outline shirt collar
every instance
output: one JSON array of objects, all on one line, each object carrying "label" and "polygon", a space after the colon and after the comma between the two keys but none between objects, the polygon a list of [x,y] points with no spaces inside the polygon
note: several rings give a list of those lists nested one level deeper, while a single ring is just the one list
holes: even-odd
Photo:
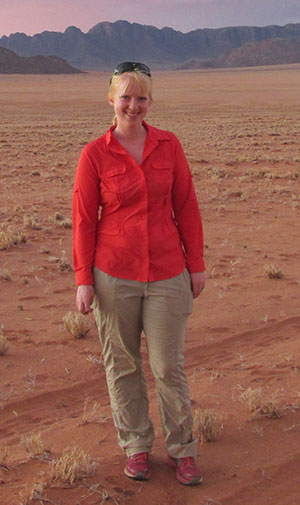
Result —
[{"label": "shirt collar", "polygon": [[[148,146],[152,148],[161,140],[169,140],[169,136],[167,131],[160,130],[150,125],[143,121],[143,125],[147,131],[147,135],[146,142]],[[114,150],[118,150],[119,143],[115,142],[114,144],[114,136],[111,134],[116,127],[116,125],[112,125],[106,133],[105,138],[107,147],[113,147]]]}]

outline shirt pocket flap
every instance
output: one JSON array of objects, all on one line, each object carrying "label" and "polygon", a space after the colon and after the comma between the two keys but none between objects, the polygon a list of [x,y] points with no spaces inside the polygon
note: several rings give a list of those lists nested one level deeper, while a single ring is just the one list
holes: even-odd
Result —
[{"label": "shirt pocket flap", "polygon": [[160,160],[158,161],[153,161],[152,166],[153,168],[157,169],[166,170],[170,170],[172,167],[172,163],[169,161]]},{"label": "shirt pocket flap", "polygon": [[108,177],[112,177],[123,174],[126,172],[126,165],[124,164],[120,164],[110,169],[105,171],[105,175]]}]

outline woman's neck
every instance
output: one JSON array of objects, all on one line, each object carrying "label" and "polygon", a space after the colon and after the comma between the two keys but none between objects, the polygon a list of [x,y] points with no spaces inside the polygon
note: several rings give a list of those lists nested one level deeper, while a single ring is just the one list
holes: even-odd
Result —
[{"label": "woman's neck", "polygon": [[117,125],[115,129],[113,131],[114,136],[119,140],[123,139],[123,140],[127,141],[140,139],[144,139],[146,135],[146,131],[145,127],[141,124],[136,126],[128,127],[127,128],[122,125]]},{"label": "woman's neck", "polygon": [[135,160],[140,167],[142,165],[144,148],[145,143],[147,134],[147,129],[143,126],[140,128],[135,128],[125,129],[125,131],[121,128],[116,127],[113,131],[113,135],[117,140],[123,147]]}]

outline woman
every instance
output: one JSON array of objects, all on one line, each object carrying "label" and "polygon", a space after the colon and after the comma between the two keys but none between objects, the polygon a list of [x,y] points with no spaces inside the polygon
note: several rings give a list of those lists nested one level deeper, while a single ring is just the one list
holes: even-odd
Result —
[{"label": "woman", "polygon": [[124,471],[127,477],[147,481],[150,477],[149,455],[154,437],[154,431],[148,410],[148,401],[140,352],[141,332],[145,334],[150,364],[156,383],[161,421],[168,456],[167,463],[175,469],[177,480],[184,485],[198,484],[202,480],[195,462],[196,442],[192,434],[192,420],[188,387],[183,367],[183,350],[186,321],[192,309],[192,297],[196,298],[205,287],[201,219],[188,165],[179,141],[171,132],[159,130],[147,124],[144,119],[152,100],[152,81],[150,69],[143,63],[125,62],[117,66],[111,77],[108,100],[115,113],[114,123],[107,133],[86,146],[81,154],[75,180],[73,210],[74,234],[74,264],[78,287],[76,302],[79,311],[85,315],[93,309],[99,332],[114,422],[118,433],[119,444],[126,451],[127,459]]}]

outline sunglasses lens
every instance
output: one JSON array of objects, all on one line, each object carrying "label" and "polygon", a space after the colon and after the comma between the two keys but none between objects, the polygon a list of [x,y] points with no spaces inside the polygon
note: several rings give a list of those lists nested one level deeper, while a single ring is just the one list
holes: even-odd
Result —
[{"label": "sunglasses lens", "polygon": [[116,67],[116,68],[114,72],[116,74],[121,74],[128,71],[133,71],[134,69],[133,64],[130,62],[124,62],[120,64]]},{"label": "sunglasses lens", "polygon": [[137,63],[136,66],[137,69],[145,73],[149,76],[151,76],[151,72],[149,67],[146,65],[141,63]]},{"label": "sunglasses lens", "polygon": [[136,62],[124,62],[119,64],[116,68],[113,73],[113,75],[119,75],[125,72],[135,71],[136,70],[141,72],[144,73],[150,77],[151,77],[151,72],[150,68],[146,65],[142,63]]}]

